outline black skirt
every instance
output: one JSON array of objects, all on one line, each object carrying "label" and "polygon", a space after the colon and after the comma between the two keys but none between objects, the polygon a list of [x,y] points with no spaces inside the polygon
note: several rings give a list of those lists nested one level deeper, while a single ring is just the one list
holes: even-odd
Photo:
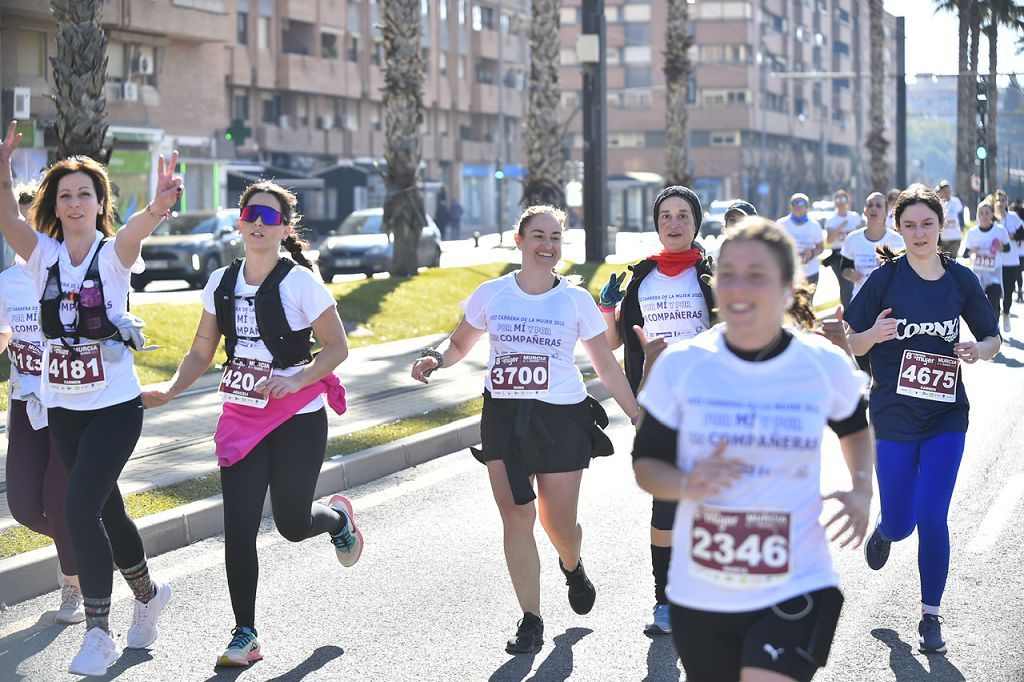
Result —
[{"label": "black skirt", "polygon": [[603,430],[608,424],[608,417],[600,403],[590,396],[573,405],[556,405],[533,399],[495,399],[485,390],[481,422],[481,449],[470,448],[475,458],[482,463],[499,459],[504,461],[515,504],[527,504],[536,498],[529,476],[539,473],[558,473],[576,471],[588,468],[591,458],[612,455],[613,444]]}]

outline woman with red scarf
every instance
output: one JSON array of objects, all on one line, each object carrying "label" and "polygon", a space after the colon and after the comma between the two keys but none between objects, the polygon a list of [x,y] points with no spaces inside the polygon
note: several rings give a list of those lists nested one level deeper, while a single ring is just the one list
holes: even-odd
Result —
[{"label": "woman with red scarf", "polygon": [[[715,302],[710,284],[711,264],[694,242],[702,221],[703,212],[698,196],[686,186],[670,186],[661,191],[654,200],[653,217],[663,250],[630,267],[632,276],[624,295],[619,288],[626,274],[613,275],[602,291],[599,306],[608,326],[606,336],[613,349],[624,344],[625,372],[633,392],[637,393],[647,369],[660,352],[670,344],[691,338],[715,324]],[[644,629],[649,634],[666,634],[671,632],[668,599],[665,594],[676,502],[654,499],[651,526],[651,549],[656,601],[652,619]]]}]

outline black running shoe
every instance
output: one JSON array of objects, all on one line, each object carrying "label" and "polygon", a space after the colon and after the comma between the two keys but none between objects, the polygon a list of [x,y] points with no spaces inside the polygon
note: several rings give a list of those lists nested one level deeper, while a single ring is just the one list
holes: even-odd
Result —
[{"label": "black running shoe", "polygon": [[543,619],[531,613],[524,613],[523,617],[518,623],[518,628],[515,638],[507,640],[506,652],[513,654],[530,654],[539,651],[543,643]]},{"label": "black running shoe", "polygon": [[889,557],[891,545],[891,541],[884,538],[876,525],[876,527],[864,546],[866,560],[870,568],[877,571],[884,567]]},{"label": "black running shoe", "polygon": [[929,614],[924,614],[919,624],[919,651],[926,654],[933,653],[939,654],[946,653],[947,649],[946,643],[941,634],[941,626],[942,620],[941,616]]},{"label": "black running shoe", "polygon": [[581,558],[575,571],[568,572],[559,558],[559,567],[565,576],[568,587],[568,600],[571,607],[577,614],[584,615],[590,612],[595,602],[596,596],[596,589],[586,575]]}]

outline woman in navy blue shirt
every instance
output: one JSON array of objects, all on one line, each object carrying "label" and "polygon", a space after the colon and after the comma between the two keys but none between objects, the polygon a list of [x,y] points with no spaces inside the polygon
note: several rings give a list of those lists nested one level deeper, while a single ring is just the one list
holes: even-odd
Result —
[{"label": "woman in navy blue shirt", "polygon": [[[949,562],[948,510],[964,448],[969,406],[958,364],[991,359],[1000,349],[998,322],[974,273],[938,251],[938,240],[943,222],[943,207],[935,191],[917,183],[900,194],[895,205],[895,222],[906,243],[906,255],[883,254],[884,264],[870,275],[844,316],[853,332],[848,339],[855,355],[869,354],[875,382],[868,404],[877,439],[877,471],[881,509],[880,521],[865,547],[868,565],[878,571],[887,561],[891,543],[906,538],[917,528],[919,537],[919,567],[922,595],[922,617],[919,624],[920,650],[924,653],[944,653],[947,647],[941,633],[939,607],[947,577]],[[965,320],[976,341],[960,341],[960,318]]]}]

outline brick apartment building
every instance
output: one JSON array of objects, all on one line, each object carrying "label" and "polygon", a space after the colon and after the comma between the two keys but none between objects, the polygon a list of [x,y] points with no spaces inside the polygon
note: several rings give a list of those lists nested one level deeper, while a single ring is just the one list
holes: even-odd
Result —
[{"label": "brick apartment building", "polygon": [[[689,116],[690,165],[695,188],[705,201],[740,196],[753,201],[766,215],[784,214],[789,194],[801,190],[818,199],[839,187],[853,188],[856,202],[864,199],[866,180],[856,181],[858,161],[863,179],[870,165],[862,143],[869,127],[869,34],[868,3],[855,0],[702,0],[689,5],[694,44]],[[665,82],[663,72],[667,3],[638,0],[606,0],[608,115],[608,156],[611,224],[631,229],[650,227],[649,206],[665,164]],[[572,159],[582,159],[582,120],[572,112],[578,108],[581,77],[573,46],[580,31],[580,0],[565,0],[561,14],[563,109],[567,119]],[[886,78],[886,138],[895,140],[895,78]],[[885,14],[887,71],[895,72],[895,17]],[[856,78],[799,77],[812,72],[858,72],[864,73],[858,98]],[[895,152],[890,146],[890,163],[894,168]]]}]

